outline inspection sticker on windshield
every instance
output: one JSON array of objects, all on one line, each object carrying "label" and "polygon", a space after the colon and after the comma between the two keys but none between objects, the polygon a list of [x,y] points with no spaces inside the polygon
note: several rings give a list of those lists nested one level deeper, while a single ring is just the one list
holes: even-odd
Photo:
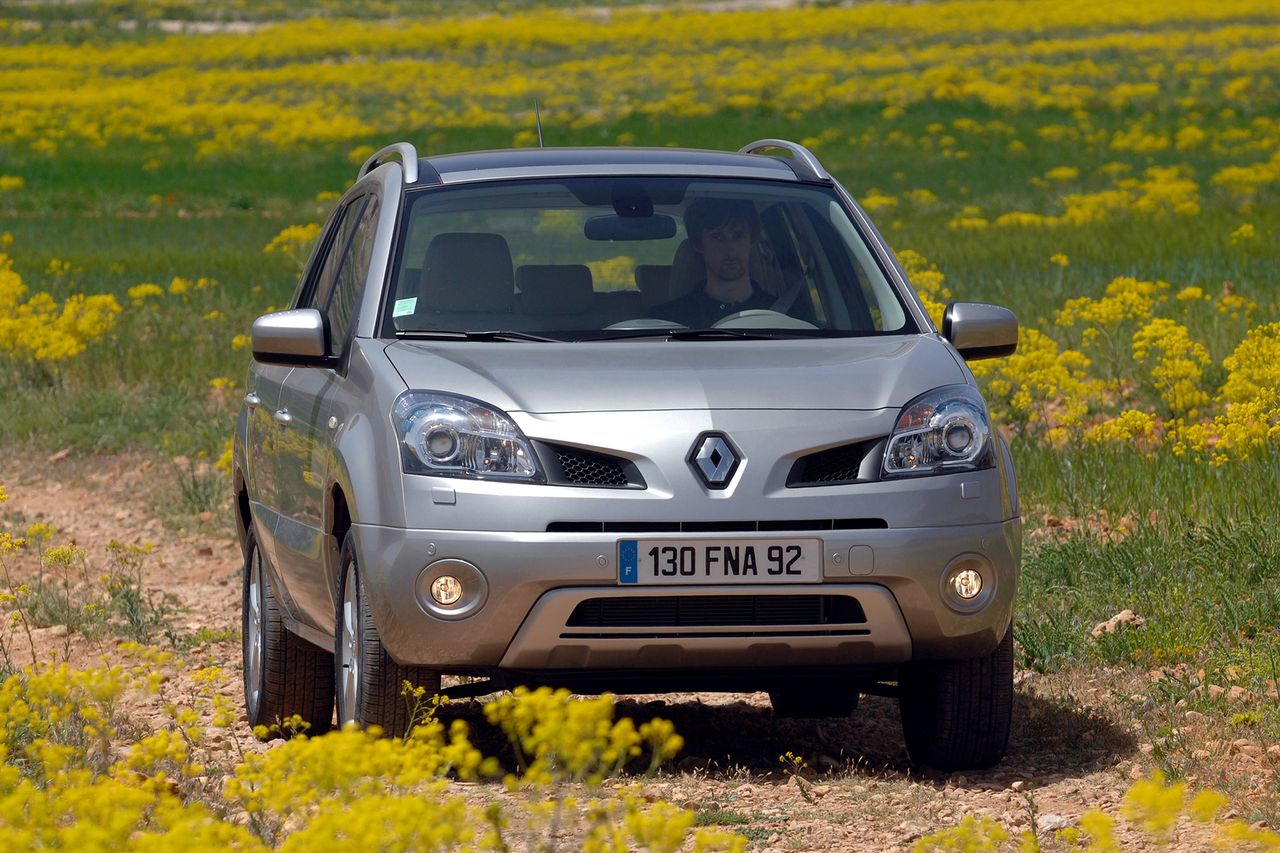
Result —
[{"label": "inspection sticker on windshield", "polygon": [[395,300],[393,308],[393,317],[399,317],[413,314],[416,308],[417,297],[410,297]]},{"label": "inspection sticker on windshield", "polygon": [[620,540],[618,544],[619,584],[632,585],[815,583],[822,581],[822,542],[818,539],[724,540],[646,540]]}]

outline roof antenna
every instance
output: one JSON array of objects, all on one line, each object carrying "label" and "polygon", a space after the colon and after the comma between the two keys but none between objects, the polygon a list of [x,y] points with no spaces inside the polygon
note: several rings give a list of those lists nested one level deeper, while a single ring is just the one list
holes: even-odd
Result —
[{"label": "roof antenna", "polygon": [[545,147],[543,140],[542,128],[541,124],[539,107],[537,97],[534,98],[535,118],[537,127],[538,139],[540,148]]}]

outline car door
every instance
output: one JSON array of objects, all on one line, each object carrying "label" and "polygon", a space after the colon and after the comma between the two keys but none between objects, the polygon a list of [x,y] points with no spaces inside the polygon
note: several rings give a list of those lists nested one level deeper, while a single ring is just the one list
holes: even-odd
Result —
[{"label": "car door", "polygon": [[369,267],[379,205],[377,197],[371,194],[352,200],[334,246],[332,275],[321,275],[314,288],[302,294],[299,307],[313,307],[324,313],[331,366],[297,366],[290,372],[281,391],[280,406],[288,417],[289,451],[278,454],[280,490],[286,497],[277,528],[278,566],[288,585],[300,619],[321,630],[330,629],[334,611],[334,587],[329,570],[336,565],[337,545],[327,534],[325,516],[328,485],[333,467],[334,440],[348,413],[345,361],[356,308]]},{"label": "car door", "polygon": [[280,496],[275,474],[277,467],[275,461],[276,447],[280,429],[273,417],[278,409],[284,382],[292,368],[285,365],[265,364],[254,361],[250,365],[244,402],[247,410],[246,421],[246,484],[258,543],[270,562],[275,563],[275,532],[280,511]]}]

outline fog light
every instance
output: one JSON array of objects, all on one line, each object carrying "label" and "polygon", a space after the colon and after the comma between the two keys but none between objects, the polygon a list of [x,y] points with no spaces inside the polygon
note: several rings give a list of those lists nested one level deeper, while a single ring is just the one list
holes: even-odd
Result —
[{"label": "fog light", "polygon": [[946,566],[940,578],[940,592],[944,601],[957,612],[969,614],[979,612],[990,604],[995,596],[998,580],[995,568],[985,556],[973,552],[959,555]]},{"label": "fog light", "polygon": [[960,598],[966,601],[974,599],[982,590],[982,577],[978,572],[972,569],[965,569],[952,576],[952,585],[955,592]]},{"label": "fog light", "polygon": [[414,591],[418,604],[424,612],[436,618],[451,621],[463,620],[475,615],[484,606],[488,593],[488,583],[483,573],[474,565],[466,561],[454,558],[443,558],[428,565],[419,572],[415,582]]},{"label": "fog light", "polygon": [[430,586],[431,597],[441,606],[451,606],[455,604],[462,598],[463,590],[461,582],[455,577],[451,575],[441,575],[433,580]]}]

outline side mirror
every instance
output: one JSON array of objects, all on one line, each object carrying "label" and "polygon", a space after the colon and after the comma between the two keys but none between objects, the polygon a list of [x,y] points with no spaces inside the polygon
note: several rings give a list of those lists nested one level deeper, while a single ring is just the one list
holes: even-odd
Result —
[{"label": "side mirror", "polygon": [[952,302],[946,308],[943,319],[942,334],[966,360],[974,360],[1007,356],[1017,351],[1018,325],[1015,315],[1008,309],[991,304],[968,302]]},{"label": "side mirror", "polygon": [[257,361],[270,364],[309,365],[327,364],[329,360],[327,352],[324,317],[319,310],[311,308],[272,312],[254,320],[251,333],[253,357]]}]

